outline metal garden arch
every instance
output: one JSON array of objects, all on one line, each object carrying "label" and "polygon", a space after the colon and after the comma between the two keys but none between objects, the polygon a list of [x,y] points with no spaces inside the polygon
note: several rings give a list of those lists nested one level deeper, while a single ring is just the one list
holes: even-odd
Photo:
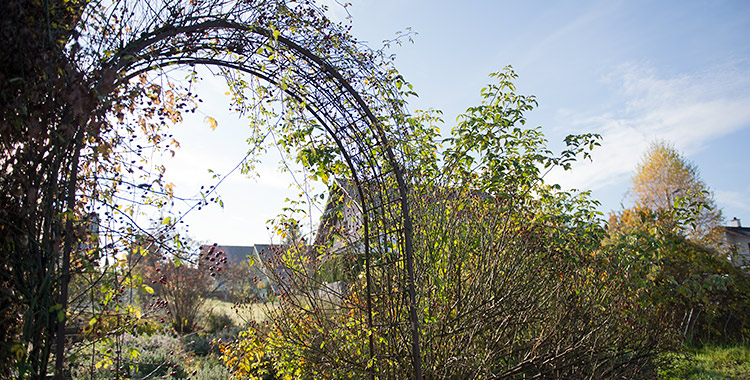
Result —
[{"label": "metal garden arch", "polygon": [[[123,9],[134,10],[130,16],[151,27],[140,29],[135,26],[119,39],[94,41],[111,53],[101,64],[101,72],[115,72],[118,77],[117,83],[126,83],[141,74],[174,65],[212,65],[250,74],[278,86],[287,94],[301,103],[334,140],[349,168],[363,212],[363,236],[366,269],[368,328],[383,330],[394,339],[385,346],[369,337],[369,357],[401,357],[403,366],[409,363],[414,378],[421,379],[422,375],[412,239],[412,223],[409,213],[408,188],[404,173],[404,158],[396,144],[406,137],[406,130],[397,124],[401,106],[396,88],[371,54],[360,49],[341,32],[341,27],[330,22],[319,9],[308,4],[279,1],[216,1],[183,2],[153,1],[123,5]],[[373,315],[374,302],[390,302],[402,305],[401,312],[394,315]],[[400,288],[401,294],[374,298],[375,289]],[[372,259],[375,252],[382,258],[375,266]],[[395,276],[401,284],[387,285]],[[384,121],[391,123],[396,128],[384,128]],[[398,249],[386,248],[397,241]]]}]

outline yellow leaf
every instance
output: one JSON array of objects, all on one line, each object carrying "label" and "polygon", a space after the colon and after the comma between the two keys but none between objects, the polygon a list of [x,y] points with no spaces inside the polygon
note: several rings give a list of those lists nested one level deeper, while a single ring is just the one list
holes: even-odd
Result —
[{"label": "yellow leaf", "polygon": [[[165,190],[169,196],[173,196],[174,192],[174,183],[167,183],[169,184],[165,185]],[[174,151],[172,151],[172,156],[174,156]],[[167,224],[169,223],[168,221]]]},{"label": "yellow leaf", "polygon": [[154,294],[154,289],[151,287],[147,285],[143,284],[142,286],[145,292],[150,294]]},{"label": "yellow leaf", "polygon": [[26,351],[26,349],[24,345],[18,344],[16,344],[12,346],[11,351],[15,353],[16,357],[17,360],[21,360],[21,358],[25,355]]},{"label": "yellow leaf", "polygon": [[206,122],[212,130],[215,130],[217,126],[218,125],[216,120],[214,118],[210,117],[207,116],[205,119]]}]

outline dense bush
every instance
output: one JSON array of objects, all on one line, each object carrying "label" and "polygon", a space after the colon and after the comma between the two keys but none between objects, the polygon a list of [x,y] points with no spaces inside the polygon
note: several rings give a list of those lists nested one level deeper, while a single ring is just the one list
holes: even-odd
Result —
[{"label": "dense bush", "polygon": [[635,279],[634,285],[644,289],[646,302],[661,312],[664,319],[669,320],[673,328],[679,331],[688,342],[695,344],[713,343],[720,344],[747,343],[750,339],[750,278],[747,273],[736,267],[716,250],[684,237],[668,210],[656,211],[638,207],[611,215],[609,230],[610,235],[605,244],[605,249],[614,253]]},{"label": "dense bush", "polygon": [[216,333],[226,328],[230,328],[234,327],[234,323],[231,317],[225,313],[221,312],[212,311],[205,315],[205,328],[206,332],[212,333]]},{"label": "dense bush", "polygon": [[[616,255],[600,245],[607,233],[588,193],[562,193],[557,187],[544,184],[542,168],[560,166],[567,169],[573,159],[597,145],[597,135],[568,136],[566,150],[559,155],[552,155],[539,128],[525,128],[523,114],[536,106],[534,98],[515,94],[512,69],[493,75],[499,80],[482,91],[484,102],[463,114],[440,164],[436,154],[435,131],[410,118],[415,136],[427,137],[408,142],[413,145],[404,149],[413,164],[407,170],[411,177],[411,206],[414,228],[417,310],[420,332],[421,359],[425,378],[499,378],[654,379],[662,352],[673,348],[678,340],[659,310],[649,307],[646,288]],[[301,285],[282,295],[269,323],[253,325],[233,344],[222,346],[224,360],[238,378],[286,377],[299,378],[344,378],[348,377],[403,378],[413,376],[406,314],[402,273],[378,276],[371,305],[366,302],[368,284],[361,265],[350,265],[349,288],[334,308],[329,307],[297,277]],[[354,263],[364,262],[356,243],[338,257],[351,257]],[[371,260],[384,263],[388,256],[376,250]],[[368,315],[377,320],[371,329]],[[319,274],[298,270],[311,277]]]},{"label": "dense bush", "polygon": [[129,334],[125,334],[115,339],[111,339],[97,347],[92,347],[92,351],[88,359],[95,363],[93,366],[82,366],[74,368],[73,377],[77,379],[105,379],[117,376],[134,378],[134,379],[172,375],[185,377],[186,372],[184,367],[189,357],[184,351],[178,338],[163,334],[133,336]]}]

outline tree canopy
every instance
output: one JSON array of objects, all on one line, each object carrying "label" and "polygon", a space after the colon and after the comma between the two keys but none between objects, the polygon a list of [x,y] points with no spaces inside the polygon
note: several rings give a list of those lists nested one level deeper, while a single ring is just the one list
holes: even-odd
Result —
[{"label": "tree canopy", "polygon": [[722,211],[716,206],[713,196],[707,184],[701,179],[698,167],[668,143],[663,141],[654,141],[649,147],[636,169],[633,179],[631,193],[636,203],[653,211],[662,211],[693,206],[696,212],[687,223],[688,230],[686,235],[695,239],[708,239],[712,231],[722,223]]}]

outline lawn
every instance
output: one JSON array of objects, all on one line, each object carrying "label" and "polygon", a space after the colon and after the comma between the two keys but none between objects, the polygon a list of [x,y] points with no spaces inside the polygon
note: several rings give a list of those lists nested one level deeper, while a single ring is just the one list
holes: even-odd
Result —
[{"label": "lawn", "polygon": [[675,366],[672,370],[663,372],[661,378],[665,380],[689,380],[750,379],[750,346],[730,346],[724,347],[704,346],[702,347],[689,347],[684,354],[677,354],[673,357]]}]

